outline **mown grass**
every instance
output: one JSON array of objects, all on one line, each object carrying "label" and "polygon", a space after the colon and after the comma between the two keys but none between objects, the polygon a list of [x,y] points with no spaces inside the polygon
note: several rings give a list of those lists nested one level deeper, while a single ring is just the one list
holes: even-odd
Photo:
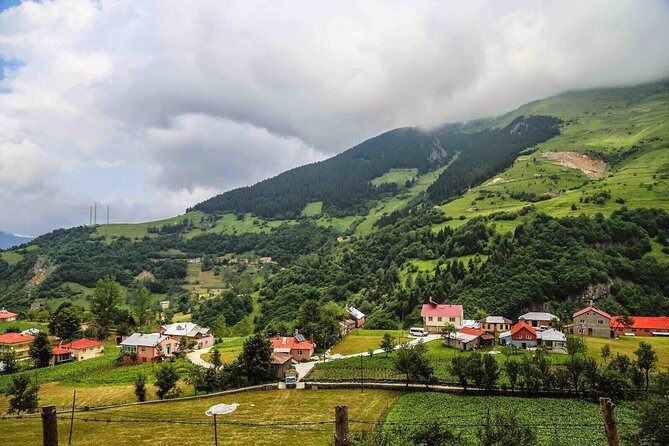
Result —
[{"label": "mown grass", "polygon": [[1,253],[0,254],[0,259],[4,260],[6,262],[11,265],[15,265],[19,263],[23,258],[23,255],[15,251],[6,251]]},{"label": "mown grass", "polygon": [[319,202],[314,202],[308,203],[305,207],[302,212],[302,216],[303,215],[307,217],[312,217],[320,215],[322,212],[323,202],[321,201],[317,201]]},{"label": "mown grass", "polygon": [[18,329],[19,331],[23,331],[32,328],[36,328],[44,331],[48,330],[47,323],[40,322],[36,322],[20,320],[21,321],[5,322],[0,322],[0,334],[7,332],[8,329]]},{"label": "mown grass", "polygon": [[588,350],[586,355],[591,356],[603,362],[601,355],[601,348],[605,345],[609,345],[612,353],[612,358],[616,353],[629,356],[632,359],[636,359],[634,352],[638,349],[641,342],[645,342],[650,344],[658,355],[658,369],[665,370],[669,368],[669,338],[654,337],[631,336],[627,337],[621,337],[617,339],[612,339],[593,337],[585,337]]},{"label": "mown grass", "polygon": [[[591,445],[606,445],[602,415],[598,404],[582,399],[573,399],[471,396],[422,392],[402,394],[388,410],[384,420],[386,427],[394,429],[403,426],[399,431],[411,429],[419,422],[436,421],[472,442],[479,438],[479,431],[485,424],[488,413],[509,412],[516,414],[522,423],[532,426],[537,435],[538,446],[546,446],[556,444],[555,439],[561,439],[559,444],[572,446]],[[624,403],[616,406],[616,417],[621,435],[626,435],[635,419],[633,405]]]},{"label": "mown grass", "polygon": [[370,350],[376,350],[380,348],[381,341],[385,333],[389,333],[394,339],[396,343],[401,342],[405,342],[410,339],[407,337],[408,331],[392,330],[373,330],[357,329],[352,331],[335,345],[331,350],[331,354],[349,355],[359,353],[367,352]]},{"label": "mown grass", "polygon": [[[394,401],[399,393],[388,391],[365,390],[364,394],[355,390],[327,390],[311,391],[279,390],[250,392],[185,401],[179,401],[113,409],[101,411],[77,413],[74,425],[73,444],[97,446],[103,444],[152,444],[156,445],[186,443],[190,445],[211,445],[214,441],[213,424],[171,424],[154,420],[182,420],[197,422],[214,423],[203,414],[211,405],[236,403],[240,404],[235,412],[218,418],[219,444],[240,446],[285,445],[324,445],[331,444],[334,431],[334,408],[338,405],[347,405],[350,419],[372,422],[379,420],[386,408]],[[15,444],[16,438],[21,438],[21,444],[26,446],[42,444],[41,422],[39,418],[0,420],[3,434],[0,438],[0,444]],[[64,419],[60,423],[59,436],[61,444],[67,444],[68,430]],[[134,420],[126,423],[110,422],[85,422],[86,417],[104,420]],[[324,424],[304,424],[317,422]]]},{"label": "mown grass", "polygon": [[418,174],[418,170],[414,168],[410,169],[391,169],[387,172],[380,176],[372,180],[371,183],[376,186],[386,183],[392,183],[396,184],[401,187],[405,185],[406,182],[411,180]]},{"label": "mown grass", "polygon": [[[225,338],[220,342],[213,346],[218,349],[221,356],[222,363],[227,364],[232,363],[238,357],[242,350],[244,342],[246,341],[247,337],[236,337],[232,338]],[[211,362],[213,349],[206,354],[202,355],[202,359],[208,362]]]},{"label": "mown grass", "polygon": [[148,233],[148,227],[161,227],[179,222],[185,219],[191,219],[196,225],[205,214],[200,211],[194,211],[185,214],[176,216],[168,219],[151,222],[135,223],[102,224],[97,226],[95,231],[98,235],[108,239],[122,237],[127,237],[131,239],[139,238],[140,239],[146,236],[155,238],[158,234]]}]

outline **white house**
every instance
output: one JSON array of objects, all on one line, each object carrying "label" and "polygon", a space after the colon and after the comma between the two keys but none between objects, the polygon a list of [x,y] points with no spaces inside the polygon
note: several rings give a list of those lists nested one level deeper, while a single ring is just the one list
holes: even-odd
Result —
[{"label": "white house", "polygon": [[189,322],[181,322],[163,326],[157,331],[164,335],[177,340],[185,336],[189,342],[193,339],[196,343],[196,349],[206,348],[213,346],[213,336],[209,328],[201,327],[199,325]]}]

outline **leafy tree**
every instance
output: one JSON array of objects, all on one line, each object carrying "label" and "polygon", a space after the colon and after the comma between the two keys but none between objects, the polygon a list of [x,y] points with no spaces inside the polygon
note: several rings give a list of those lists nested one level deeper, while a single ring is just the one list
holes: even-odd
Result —
[{"label": "leafy tree", "polygon": [[131,300],[136,321],[139,327],[145,327],[153,318],[153,310],[151,302],[151,292],[145,287],[141,287],[134,290],[131,296]]},{"label": "leafy tree", "polygon": [[631,439],[631,443],[640,446],[663,445],[669,444],[669,398],[666,396],[653,396],[639,403],[638,408],[637,425],[638,431]]},{"label": "leafy tree", "polygon": [[34,340],[31,343],[29,347],[29,353],[34,362],[37,367],[47,367],[53,355],[51,344],[46,333],[41,331],[36,335]]},{"label": "leafy tree", "polygon": [[658,357],[651,344],[644,341],[641,341],[635,353],[638,359],[637,360],[638,367],[644,372],[645,376],[645,389],[647,392],[649,388],[650,372],[656,365],[658,361]]},{"label": "leafy tree", "polygon": [[582,336],[570,335],[566,335],[565,349],[566,349],[568,354],[572,357],[578,353],[585,354],[587,350],[587,345],[584,337]]},{"label": "leafy tree", "polygon": [[326,349],[336,343],[341,336],[340,323],[346,316],[346,312],[334,302],[328,302],[324,306],[313,300],[308,300],[303,303],[298,312],[295,327],[299,329],[301,333],[308,337],[313,336],[316,344]]},{"label": "leafy tree", "polygon": [[384,334],[381,341],[380,347],[386,352],[386,356],[395,349],[395,340],[391,334],[389,333],[384,333]]},{"label": "leafy tree", "polygon": [[139,401],[142,402],[146,400],[146,377],[143,373],[139,373],[135,378],[135,385],[134,392]]},{"label": "leafy tree", "polygon": [[37,409],[38,403],[38,396],[39,386],[31,384],[29,378],[26,376],[14,376],[6,393],[6,397],[10,397],[9,402],[9,413],[18,413],[25,412],[32,413]]},{"label": "leafy tree", "polygon": [[493,355],[485,354],[483,357],[483,379],[482,386],[485,390],[490,391],[496,384],[499,377],[499,366]]},{"label": "leafy tree", "polygon": [[570,356],[565,363],[566,368],[571,378],[573,388],[575,392],[579,392],[579,384],[582,376],[585,370],[585,363],[584,359],[578,356]]},{"label": "leafy tree", "polygon": [[178,395],[178,390],[176,386],[178,382],[179,376],[173,364],[169,363],[162,363],[155,371],[155,385],[157,389],[156,394],[160,400],[175,397]]},{"label": "leafy tree", "polygon": [[178,345],[178,353],[177,351],[178,356],[182,358],[185,357],[186,353],[188,349],[188,340],[186,336],[182,336],[179,338]]},{"label": "leafy tree", "polygon": [[212,351],[211,364],[217,369],[221,367],[222,363],[220,351],[219,352],[218,348],[214,347]]},{"label": "leafy tree", "polygon": [[518,381],[519,376],[520,372],[520,364],[516,361],[512,360],[510,361],[506,361],[504,365],[506,375],[507,375],[512,392],[515,388]]},{"label": "leafy tree", "polygon": [[404,374],[406,378],[406,384],[420,380],[427,383],[431,379],[433,371],[432,365],[425,355],[427,348],[423,343],[410,344],[406,343],[400,345],[394,360],[394,368],[400,373]]},{"label": "leafy tree", "polygon": [[490,415],[487,417],[485,425],[479,432],[480,441],[483,446],[505,446],[509,445],[528,446],[535,446],[537,441],[536,434],[531,427],[521,423],[516,414],[512,412],[503,412],[501,413],[496,413],[491,421]]},{"label": "leafy tree", "polygon": [[250,384],[256,384],[264,382],[271,378],[271,357],[272,349],[268,339],[261,334],[257,334],[244,341],[243,349],[238,358],[239,365],[242,372]]},{"label": "leafy tree", "polygon": [[53,314],[48,325],[49,333],[62,339],[67,340],[71,340],[81,329],[81,324],[82,320],[81,315],[81,310],[68,302],[63,302],[56,310]]},{"label": "leafy tree", "polygon": [[0,353],[0,361],[3,365],[2,373],[9,374],[17,372],[19,370],[19,366],[17,361],[15,352],[12,350],[7,350]]},{"label": "leafy tree", "polygon": [[118,307],[123,300],[123,290],[120,284],[110,277],[98,281],[91,298],[91,311],[96,318],[102,333],[106,333],[109,329],[117,316]]},{"label": "leafy tree", "polygon": [[605,344],[605,345],[601,347],[601,355],[605,363],[609,361],[608,360],[611,354],[611,350],[609,344]]},{"label": "leafy tree", "polygon": [[481,308],[477,308],[475,312],[474,319],[475,320],[481,320],[487,318],[489,315],[487,311],[485,309]]},{"label": "leafy tree", "polygon": [[441,332],[442,337],[446,342],[447,346],[451,347],[450,346],[451,338],[451,334],[456,332],[456,328],[453,324],[449,323],[447,323],[442,327]]},{"label": "leafy tree", "polygon": [[470,380],[473,374],[472,367],[472,362],[469,358],[470,356],[461,355],[457,355],[452,358],[450,366],[450,370],[453,375],[457,377],[459,382],[462,386],[465,392],[467,391]]}]

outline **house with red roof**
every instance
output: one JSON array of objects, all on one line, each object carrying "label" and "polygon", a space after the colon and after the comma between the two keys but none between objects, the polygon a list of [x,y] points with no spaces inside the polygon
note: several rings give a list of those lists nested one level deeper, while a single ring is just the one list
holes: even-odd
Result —
[{"label": "house with red roof", "polygon": [[289,354],[295,361],[308,360],[313,356],[315,345],[312,341],[307,339],[296,330],[294,336],[288,337],[282,336],[271,338],[270,343],[274,353]]},{"label": "house with red roof", "polygon": [[70,351],[59,346],[57,346],[52,348],[53,355],[49,363],[51,366],[56,365],[63,363],[73,361],[73,356]]},{"label": "house with red roof", "polygon": [[1,309],[0,310],[0,322],[12,322],[17,320],[18,315],[3,308]]},{"label": "house with red roof", "polygon": [[464,313],[462,305],[444,304],[435,304],[430,297],[430,302],[423,305],[421,311],[421,316],[423,319],[423,327],[428,333],[439,334],[446,324],[450,324],[456,327],[461,327]]},{"label": "house with red roof", "polygon": [[468,327],[463,327],[454,333],[450,333],[449,337],[444,340],[445,344],[463,351],[473,350],[486,345],[493,345],[495,340],[494,335],[485,331],[485,330]]},{"label": "house with red roof", "polygon": [[500,334],[500,340],[503,345],[512,345],[523,349],[531,347],[536,347],[538,343],[536,329],[524,321],[520,321],[511,327],[511,330],[504,333]]},{"label": "house with red roof", "polygon": [[83,338],[59,346],[70,352],[75,360],[78,361],[90,359],[97,357],[103,354],[104,343],[91,339]]},{"label": "house with red roof", "polygon": [[669,317],[665,316],[654,317],[638,316],[629,316],[626,324],[625,318],[621,316],[613,316],[610,321],[610,329],[615,336],[669,336]]},{"label": "house with red roof", "polygon": [[14,352],[17,360],[29,359],[29,349],[30,343],[36,338],[31,335],[26,335],[19,333],[6,333],[1,335],[0,336],[0,352],[10,351]]},{"label": "house with red roof", "polygon": [[611,322],[612,317],[607,313],[591,305],[574,313],[572,317],[573,323],[571,330],[572,334],[576,334],[599,337],[610,338],[612,337]]}]

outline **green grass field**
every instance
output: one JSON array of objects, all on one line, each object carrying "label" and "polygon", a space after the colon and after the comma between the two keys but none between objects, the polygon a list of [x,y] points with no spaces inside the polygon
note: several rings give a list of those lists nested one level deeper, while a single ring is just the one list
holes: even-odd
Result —
[{"label": "green grass field", "polygon": [[386,183],[392,183],[396,184],[401,187],[403,187],[407,181],[412,180],[418,173],[418,169],[391,169],[387,172],[380,176],[372,180],[371,183],[376,186]]},{"label": "green grass field", "polygon": [[7,322],[0,322],[0,334],[5,333],[7,329],[17,329],[21,331],[31,328],[36,328],[42,330],[47,330],[47,323],[19,320],[21,321]]},{"label": "green grass field", "polygon": [[357,329],[352,331],[331,349],[331,354],[349,355],[379,349],[382,338],[385,333],[389,333],[395,340],[395,342],[405,342],[410,339],[407,337],[408,331],[392,330],[379,330]]},{"label": "green grass field", "polygon": [[17,252],[13,251],[5,251],[0,254],[0,258],[5,261],[9,264],[11,265],[15,265],[19,263],[23,258],[23,257],[24,256]]},{"label": "green grass field", "polygon": [[[212,405],[238,403],[238,409],[231,414],[219,417],[219,444],[243,446],[248,445],[324,445],[331,444],[334,428],[334,408],[338,405],[348,405],[350,419],[370,422],[379,420],[386,409],[397,397],[397,392],[368,390],[363,393],[353,390],[331,390],[305,391],[286,390],[248,392],[225,396],[218,396],[186,401],[179,401],[77,413],[75,418],[73,444],[80,445],[123,444],[139,444],[150,443],[156,445],[186,443],[190,445],[210,445],[214,443],[212,419],[203,413]],[[39,418],[1,419],[0,445],[16,444],[15,440],[21,437],[21,445],[42,445],[41,422]],[[67,444],[68,425],[64,419],[59,421],[59,435],[61,444]],[[113,420],[126,420],[126,423],[98,421],[83,421],[86,419]],[[205,424],[174,424],[168,420],[182,420],[188,422]]]},{"label": "green grass field", "polygon": [[314,202],[308,203],[305,207],[302,212],[302,215],[308,217],[314,217],[320,215],[322,212],[323,201],[318,201],[320,202]]}]

